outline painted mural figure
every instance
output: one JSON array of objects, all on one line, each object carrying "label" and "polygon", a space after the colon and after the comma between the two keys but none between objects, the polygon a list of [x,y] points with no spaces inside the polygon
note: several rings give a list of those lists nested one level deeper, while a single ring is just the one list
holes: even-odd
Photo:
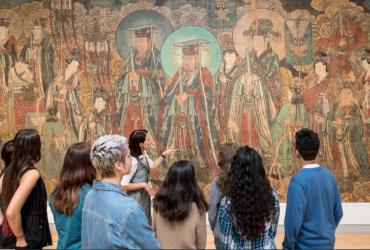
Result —
[{"label": "painted mural figure", "polygon": [[48,91],[47,104],[48,109],[54,105],[55,105],[60,113],[62,122],[63,120],[70,131],[72,143],[78,142],[79,131],[80,125],[82,121],[82,105],[79,98],[78,87],[78,81],[77,72],[79,65],[79,51],[75,48],[67,60],[67,64],[64,70],[56,77]]},{"label": "painted mural figure", "polygon": [[117,110],[116,122],[119,129],[124,135],[129,136],[132,131],[136,129],[146,129],[154,140],[156,136],[155,126],[158,114],[159,103],[162,95],[162,88],[158,74],[158,70],[160,69],[159,50],[155,48],[152,39],[154,27],[149,25],[133,29],[135,36],[135,48],[131,48],[131,51],[127,59],[126,71],[117,81],[115,87],[115,94]]},{"label": "painted mural figure", "polygon": [[98,138],[104,135],[112,133],[112,122],[111,115],[107,107],[108,96],[100,89],[95,89],[94,94],[94,108],[93,112],[88,115],[82,122],[79,131],[79,141],[88,141],[92,143]]},{"label": "painted mural figure", "polygon": [[246,70],[248,71],[238,78],[232,90],[230,108],[231,111],[229,115],[228,124],[228,137],[231,138],[231,141],[240,145],[248,145],[260,151],[264,157],[271,159],[271,148],[272,144],[271,127],[276,114],[276,110],[271,96],[267,88],[262,82],[259,76],[250,72],[250,70]]},{"label": "painted mural figure", "polygon": [[55,76],[54,69],[53,70],[54,62],[54,56],[53,39],[50,35],[45,33],[44,28],[46,24],[46,19],[41,18],[37,19],[33,22],[33,29],[29,38],[27,42],[20,53],[20,57],[29,65],[30,69],[33,73],[36,84],[41,86],[42,94],[43,98],[47,93],[48,89]]},{"label": "painted mural figure", "polygon": [[279,173],[282,177],[291,176],[294,172],[296,166],[293,146],[295,139],[295,133],[301,129],[308,126],[308,115],[304,106],[300,88],[296,86],[290,86],[288,93],[288,101],[281,109],[277,115],[274,124],[272,131],[273,151],[274,149],[273,158],[273,166],[275,163],[279,170]]},{"label": "painted mural figure", "polygon": [[319,53],[316,57],[314,64],[314,68],[317,76],[317,80],[316,84],[304,92],[303,97],[303,101],[307,111],[309,115],[309,120],[310,122],[309,127],[319,134],[321,140],[323,138],[323,134],[325,131],[325,121],[330,108],[328,98],[328,93],[327,93],[329,85],[328,68],[327,64],[329,59],[325,53]]},{"label": "painted mural figure", "polygon": [[229,114],[230,99],[232,88],[234,84],[240,73],[237,63],[238,56],[232,43],[231,42],[226,45],[223,51],[223,58],[218,72],[217,81],[215,89],[215,100],[214,104],[215,106],[216,120],[218,124],[219,128],[219,137],[221,142],[225,142],[230,141],[230,138],[227,138],[227,125]]},{"label": "painted mural figure", "polygon": [[200,62],[200,50],[205,41],[199,39],[175,43],[174,46],[182,47],[182,64],[173,77],[167,91],[166,95],[161,104],[159,121],[158,123],[161,139],[163,146],[168,147],[173,146],[176,150],[173,161],[188,159],[192,159],[195,163],[198,180],[204,184],[209,183],[211,175],[216,171],[215,157],[212,153],[214,149],[213,141],[214,133],[209,130],[212,119],[210,112],[212,103],[214,83],[211,74],[207,68],[201,67]]},{"label": "painted mural figure", "polygon": [[[281,35],[278,31],[274,31],[272,21],[267,19],[263,19],[259,19],[252,24],[249,29],[244,31],[243,34],[248,42],[252,41],[252,46],[253,50],[249,54],[249,58],[250,62],[251,72],[257,75],[260,79],[264,85],[266,85],[274,102],[276,108],[281,108],[281,82],[280,71],[279,58],[277,54],[272,48],[271,43],[271,39],[278,39]],[[246,67],[246,61],[244,60],[244,67]]]},{"label": "painted mural figure", "polygon": [[343,13],[342,20],[342,26],[340,26],[331,34],[330,38],[322,38],[317,41],[317,46],[321,49],[326,49],[330,48],[332,55],[330,61],[328,65],[328,71],[331,76],[334,76],[341,73],[348,73],[352,70],[352,66],[350,62],[350,57],[354,49],[358,48],[367,42],[367,36],[365,32],[361,29],[361,24],[356,21],[356,17],[348,13]]},{"label": "painted mural figure", "polygon": [[[0,18],[0,86],[3,90],[5,92],[5,88],[7,87],[8,83],[8,76],[10,68],[14,65],[17,59],[16,42],[16,40],[14,36],[10,35],[9,30],[10,19],[6,18]],[[6,93],[1,93],[4,95]]]},{"label": "painted mural figure", "polygon": [[365,92],[365,99],[363,104],[365,121],[367,129],[367,134],[369,134],[370,122],[370,49],[366,48],[362,53],[361,64],[365,72],[362,79],[364,84]]},{"label": "painted mural figure", "polygon": [[328,115],[327,124],[327,131],[329,155],[329,162],[331,167],[334,171],[341,186],[342,191],[348,192],[353,190],[352,181],[362,179],[367,179],[369,175],[369,165],[368,156],[364,145],[362,141],[363,133],[363,122],[360,110],[351,88],[352,83],[349,83],[343,87],[339,94],[338,101]]},{"label": "painted mural figure", "polygon": [[64,155],[69,145],[69,141],[67,131],[64,123],[58,118],[59,114],[56,106],[52,106],[48,111],[49,115],[45,123],[43,124],[41,133],[42,137],[42,162],[41,166],[44,174],[46,178],[50,180],[53,179],[57,180],[63,163]]}]

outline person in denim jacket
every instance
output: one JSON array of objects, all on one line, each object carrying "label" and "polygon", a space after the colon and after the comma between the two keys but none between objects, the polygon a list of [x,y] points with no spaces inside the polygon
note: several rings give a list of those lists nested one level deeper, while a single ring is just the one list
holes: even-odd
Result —
[{"label": "person in denim jacket", "polygon": [[126,138],[118,135],[105,135],[96,140],[92,147],[91,154],[91,159],[93,164],[97,171],[98,179],[94,181],[92,190],[86,196],[82,214],[81,245],[82,249],[132,249],[136,248],[153,249],[159,249],[159,245],[149,224],[143,210],[137,201],[127,195],[120,187],[120,182],[123,176],[129,173],[131,169],[131,159]]}]

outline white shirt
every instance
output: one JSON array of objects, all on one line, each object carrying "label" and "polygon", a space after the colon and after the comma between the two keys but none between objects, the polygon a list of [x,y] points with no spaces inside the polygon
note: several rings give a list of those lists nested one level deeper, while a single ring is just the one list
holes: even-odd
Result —
[{"label": "white shirt", "polygon": [[320,165],[318,164],[307,164],[303,166],[303,168],[310,169],[320,167]]},{"label": "white shirt", "polygon": [[[138,167],[138,162],[136,158],[135,157],[131,157],[132,166],[129,174],[123,176],[121,181],[121,185],[124,186],[130,183],[131,181],[131,180],[136,172]],[[153,168],[153,162],[150,158],[146,152],[145,152],[137,158],[142,161],[142,163],[146,165],[148,164],[150,168]]]}]

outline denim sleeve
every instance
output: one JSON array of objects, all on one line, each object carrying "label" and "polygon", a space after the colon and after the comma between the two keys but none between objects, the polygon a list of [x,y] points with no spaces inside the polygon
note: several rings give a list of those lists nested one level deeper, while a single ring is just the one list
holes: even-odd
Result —
[{"label": "denim sleeve", "polygon": [[338,187],[336,187],[336,197],[334,209],[334,217],[336,226],[338,226],[339,223],[343,216],[343,213],[341,200],[340,193],[338,189]]},{"label": "denim sleeve", "polygon": [[287,202],[286,211],[284,224],[285,230],[285,235],[284,240],[282,245],[284,249],[294,249],[295,243],[300,232],[307,204],[307,196],[302,186],[293,178],[292,179],[288,187]]},{"label": "denim sleeve", "polygon": [[[151,227],[149,225],[146,217],[143,210],[139,207],[135,207],[130,213],[127,217],[125,224],[125,228],[126,228],[125,232],[128,238],[134,242],[136,246],[135,248],[146,249],[160,249],[159,244],[155,237]],[[123,238],[123,242],[128,240]]]},{"label": "denim sleeve", "polygon": [[279,220],[280,210],[278,198],[278,197],[274,190],[273,194],[274,198],[274,203],[275,213],[273,219],[272,217],[271,225],[269,229],[269,234],[272,239],[274,239],[276,237],[278,224]]},{"label": "denim sleeve", "polygon": [[217,222],[218,213],[219,205],[220,207],[221,196],[222,196],[220,191],[218,187],[215,178],[212,182],[211,189],[208,202],[209,203],[208,220],[212,231],[213,231]]}]

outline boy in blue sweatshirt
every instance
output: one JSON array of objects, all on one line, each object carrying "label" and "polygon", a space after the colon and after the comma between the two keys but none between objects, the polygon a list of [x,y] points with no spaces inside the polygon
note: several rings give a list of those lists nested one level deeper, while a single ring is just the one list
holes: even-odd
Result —
[{"label": "boy in blue sweatshirt", "polygon": [[285,229],[285,237],[283,243],[283,249],[333,249],[335,242],[335,230],[343,215],[340,195],[335,178],[327,169],[317,164],[316,159],[320,146],[320,142],[318,134],[308,129],[302,129],[295,134],[295,150],[302,168],[297,174],[292,177],[288,188],[286,212],[284,225]]}]

